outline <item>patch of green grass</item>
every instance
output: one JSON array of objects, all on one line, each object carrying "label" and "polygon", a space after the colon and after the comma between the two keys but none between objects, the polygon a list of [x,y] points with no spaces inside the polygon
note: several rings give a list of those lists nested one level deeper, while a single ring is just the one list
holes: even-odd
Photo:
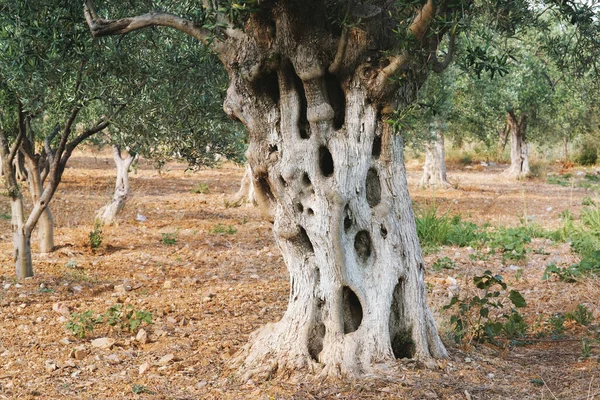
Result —
[{"label": "patch of green grass", "polygon": [[593,313],[584,305],[578,304],[576,309],[572,312],[569,312],[565,314],[566,319],[574,321],[583,326],[588,326],[593,320]]},{"label": "patch of green grass", "polygon": [[455,269],[456,265],[453,260],[452,260],[448,257],[442,257],[444,258],[439,258],[433,263],[432,267],[434,271],[439,272],[443,269]]},{"label": "patch of green grass", "polygon": [[218,224],[213,228],[212,233],[215,234],[225,234],[232,235],[236,233],[237,231],[238,230],[230,225],[226,226],[222,224]]},{"label": "patch of green grass", "polygon": [[208,184],[204,183],[198,183],[200,184],[196,184],[190,191],[190,193],[199,194],[205,194],[209,193],[209,188]]},{"label": "patch of green grass", "polygon": [[5,220],[11,220],[11,215],[7,213],[0,213],[0,219]]},{"label": "patch of green grass", "polygon": [[152,391],[148,388],[149,387],[139,384],[133,384],[132,387],[132,392],[135,394],[146,394],[153,395],[156,393]]},{"label": "patch of green grass", "polygon": [[173,232],[171,233],[162,233],[161,236],[161,242],[166,245],[169,246],[175,245],[177,242],[177,232]]}]

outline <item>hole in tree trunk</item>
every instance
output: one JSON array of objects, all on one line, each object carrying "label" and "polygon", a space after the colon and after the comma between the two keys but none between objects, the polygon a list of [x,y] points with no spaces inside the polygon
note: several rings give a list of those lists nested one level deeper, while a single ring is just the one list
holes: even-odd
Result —
[{"label": "hole in tree trunk", "polygon": [[400,278],[394,289],[390,312],[389,326],[391,345],[395,358],[413,358],[415,351],[414,341],[412,339],[410,327],[405,325],[405,318],[403,298],[404,290],[404,280]]},{"label": "hole in tree trunk", "polygon": [[370,207],[374,207],[380,203],[381,199],[381,187],[379,178],[377,170],[374,168],[370,168],[368,171],[366,181],[366,195],[367,201]]},{"label": "hole in tree trunk", "polygon": [[388,233],[387,230],[383,224],[380,227],[380,232],[383,239],[385,239],[386,238]]},{"label": "hole in tree trunk", "polygon": [[328,177],[332,176],[334,171],[334,164],[332,156],[330,152],[326,146],[321,146],[319,149],[319,164],[321,172],[323,176]]},{"label": "hole in tree trunk", "polygon": [[308,174],[306,173],[303,174],[302,182],[304,186],[310,186],[312,183],[310,179]]},{"label": "hole in tree trunk", "polygon": [[275,71],[260,77],[254,82],[254,88],[258,95],[264,95],[269,97],[273,103],[277,104],[279,103],[280,95],[277,72]]},{"label": "hole in tree trunk", "polygon": [[296,208],[298,212],[302,213],[304,210],[304,209],[303,205],[299,202],[296,204]]},{"label": "hole in tree trunk", "polygon": [[325,76],[325,82],[328,96],[330,104],[334,111],[333,127],[337,130],[341,128],[344,124],[345,120],[345,110],[346,104],[345,95],[342,89],[339,79],[335,76],[327,73]]},{"label": "hole in tree trunk", "polygon": [[382,139],[380,135],[375,135],[373,142],[372,151],[372,156],[376,159],[377,159],[381,156]]},{"label": "hole in tree trunk", "polygon": [[353,222],[352,219],[352,215],[350,210],[349,205],[346,205],[344,212],[345,213],[344,224],[344,231],[347,233],[352,226]]},{"label": "hole in tree trunk", "polygon": [[257,175],[256,182],[257,180],[258,189],[262,191],[262,193],[266,196],[269,201],[274,201],[275,199],[269,183],[266,174],[262,174],[258,176]]},{"label": "hole in tree trunk", "polygon": [[324,302],[319,299],[315,307],[315,312],[312,323],[312,326],[308,336],[308,350],[309,354],[313,360],[318,361],[318,357],[320,353],[323,349],[323,339],[326,333],[326,328],[322,320],[322,310]]},{"label": "hole in tree trunk", "polygon": [[355,238],[354,245],[355,250],[358,258],[361,262],[365,263],[371,255],[372,250],[371,249],[371,242],[370,235],[367,231],[363,230],[358,232]]},{"label": "hole in tree trunk", "polygon": [[307,210],[307,214],[311,216],[314,215],[314,212],[312,208],[308,208]]},{"label": "hole in tree trunk", "polygon": [[304,251],[310,253],[314,253],[314,248],[312,243],[310,239],[307,234],[306,230],[301,226],[299,228],[299,233],[294,236],[290,240],[293,244],[299,247]]},{"label": "hole in tree trunk", "polygon": [[283,177],[283,176],[280,175],[279,178],[280,184],[285,187],[287,187],[287,183]]},{"label": "hole in tree trunk", "polygon": [[343,286],[343,316],[344,332],[345,334],[353,332],[357,330],[362,322],[363,314],[362,306],[358,298],[354,292],[347,286]]}]

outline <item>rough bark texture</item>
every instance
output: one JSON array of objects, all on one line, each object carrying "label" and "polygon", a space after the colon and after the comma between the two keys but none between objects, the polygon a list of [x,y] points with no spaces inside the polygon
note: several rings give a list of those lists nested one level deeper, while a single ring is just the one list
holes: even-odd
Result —
[{"label": "rough bark texture", "polygon": [[520,179],[526,177],[530,174],[529,161],[529,145],[526,141],[527,115],[523,114],[519,119],[511,110],[507,114],[507,123],[510,129],[511,145],[511,164],[509,168],[504,171],[504,175],[510,178]]},{"label": "rough bark texture", "polygon": [[122,156],[120,148],[117,146],[113,146],[113,158],[115,162],[117,170],[116,182],[112,200],[97,211],[95,219],[103,225],[108,225],[113,224],[116,220],[116,218],[124,206],[128,197],[130,188],[128,176],[129,169],[133,163],[137,160],[137,155],[131,154],[124,158]]},{"label": "rough bark texture", "polygon": [[[374,365],[403,357],[429,358],[447,356],[425,299],[424,268],[406,181],[401,138],[392,134],[386,114],[413,101],[431,68],[442,68],[444,63],[436,61],[436,49],[448,27],[428,30],[435,18],[453,13],[450,3],[429,1],[408,8],[396,9],[394,3],[358,4],[340,9],[338,2],[284,0],[276,2],[259,2],[259,9],[249,15],[241,30],[234,29],[225,15],[220,15],[225,40],[210,42],[231,78],[223,109],[231,116],[240,120],[249,129],[250,143],[247,153],[258,205],[273,222],[273,231],[290,274],[289,306],[282,319],[258,330],[233,361],[247,376],[307,368],[327,376],[358,376],[371,371]],[[187,33],[195,27],[164,13],[148,14],[116,20],[101,19],[87,0],[85,14],[93,34],[99,36],[124,33],[147,26],[169,26]],[[407,13],[409,38],[403,43],[389,32],[398,27],[393,13]],[[343,28],[330,22],[346,18],[358,24]],[[203,31],[196,29],[191,34],[206,42]]]},{"label": "rough bark texture", "polygon": [[451,185],[447,180],[444,145],[444,136],[439,130],[435,132],[435,140],[432,141],[426,144],[424,170],[420,183],[421,187],[448,187]]}]

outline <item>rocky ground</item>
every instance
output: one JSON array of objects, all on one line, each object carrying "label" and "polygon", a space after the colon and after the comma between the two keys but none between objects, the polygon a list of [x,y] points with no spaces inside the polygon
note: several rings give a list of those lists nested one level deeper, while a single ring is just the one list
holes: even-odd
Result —
[{"label": "rocky ground", "polygon": [[[109,200],[114,182],[114,169],[108,154],[76,153],[51,206],[56,222],[56,251],[47,255],[37,255],[34,237],[34,277],[18,282],[14,280],[8,199],[0,199],[0,399],[497,399],[590,399],[600,396],[599,342],[591,342],[587,357],[583,357],[581,338],[596,336],[600,319],[600,280],[593,278],[574,283],[541,279],[546,265],[553,262],[564,266],[576,261],[568,244],[535,238],[525,260],[514,264],[503,262],[499,254],[483,256],[480,249],[445,247],[426,256],[429,300],[449,348],[450,358],[428,366],[409,360],[399,360],[386,379],[357,381],[323,382],[309,376],[277,376],[268,381],[240,381],[227,362],[247,340],[250,333],[266,322],[279,320],[286,307],[288,286],[286,270],[270,232],[270,226],[254,207],[226,208],[224,203],[236,192],[244,169],[229,165],[216,170],[186,171],[183,165],[169,164],[160,175],[144,162],[131,177],[132,196],[116,226],[102,228],[100,248],[89,247],[94,212]],[[550,229],[560,225],[560,213],[568,208],[577,216],[583,197],[595,195],[582,187],[553,185],[537,180],[513,183],[502,179],[499,168],[449,169],[453,189],[434,191],[417,188],[419,172],[417,163],[408,163],[410,189],[417,208],[435,203],[439,210],[481,224],[488,222],[494,226],[515,226],[525,219]],[[488,270],[502,275],[511,288],[521,292],[529,305],[522,311],[531,327],[543,332],[551,315],[574,310],[578,304],[585,304],[593,313],[594,320],[588,328],[566,321],[564,334],[558,339],[542,335],[521,345],[452,344],[449,333],[449,312],[441,310],[453,293],[476,294],[470,279]],[[458,268],[435,272],[431,266],[437,259],[448,256]]]}]

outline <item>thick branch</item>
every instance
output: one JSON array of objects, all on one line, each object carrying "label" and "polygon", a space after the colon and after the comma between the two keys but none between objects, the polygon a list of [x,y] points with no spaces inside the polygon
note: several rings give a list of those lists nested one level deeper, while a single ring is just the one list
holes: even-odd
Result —
[{"label": "thick branch", "polygon": [[448,50],[446,55],[443,61],[438,60],[434,52],[433,62],[432,60],[433,71],[439,73],[443,72],[449,65],[455,53],[455,48],[456,34],[454,31],[450,36],[449,41]]},{"label": "thick branch", "polygon": [[129,17],[116,20],[107,20],[99,18],[94,8],[92,0],[85,0],[84,7],[84,14],[93,36],[97,37],[113,35],[124,35],[130,32],[148,27],[159,26],[170,27],[183,32],[197,39],[214,50],[218,53],[223,53],[224,49],[224,43],[210,40],[211,36],[211,32],[198,26],[192,21],[167,13],[160,13],[154,12],[132,17]]}]

